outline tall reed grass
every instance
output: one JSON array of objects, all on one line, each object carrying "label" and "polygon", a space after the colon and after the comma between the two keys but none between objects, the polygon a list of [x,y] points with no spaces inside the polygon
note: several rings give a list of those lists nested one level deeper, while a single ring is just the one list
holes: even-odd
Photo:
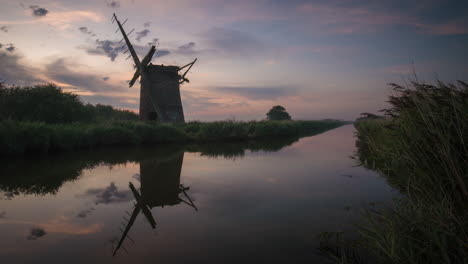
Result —
[{"label": "tall reed grass", "polygon": [[384,110],[386,119],[362,120],[355,123],[357,131],[357,159],[367,167],[380,171],[390,184],[402,192],[403,198],[390,209],[381,211],[369,211],[367,215],[367,223],[361,227],[361,235],[367,250],[371,252],[382,263],[468,263],[468,146],[468,84],[460,81],[456,85],[439,82],[433,85],[414,82],[405,86],[393,84],[393,95],[389,97],[390,108]]}]

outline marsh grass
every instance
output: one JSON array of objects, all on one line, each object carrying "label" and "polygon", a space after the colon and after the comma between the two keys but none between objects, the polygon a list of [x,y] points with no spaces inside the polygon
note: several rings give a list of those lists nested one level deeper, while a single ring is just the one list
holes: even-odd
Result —
[{"label": "marsh grass", "polygon": [[255,121],[247,122],[223,121],[206,123],[200,122],[191,122],[184,124],[162,124],[150,122],[132,121],[111,121],[95,123],[48,124],[41,122],[22,122],[6,120],[0,122],[0,155],[19,155],[31,153],[45,153],[83,149],[90,149],[102,146],[127,146],[175,143],[230,142],[256,140],[272,138],[294,139],[304,136],[320,133],[343,125],[346,122],[335,120],[311,121]]},{"label": "marsh grass", "polygon": [[357,131],[357,160],[366,167],[380,171],[392,186],[398,189],[404,195],[391,209],[378,211],[368,211],[366,215],[367,223],[361,227],[361,234],[367,249],[383,263],[468,263],[468,154],[466,142],[468,142],[468,84],[459,81],[457,85],[439,82],[435,85],[423,84],[414,82],[406,86],[391,84],[394,94],[388,99],[391,107],[384,111],[387,118],[374,120],[361,120],[355,123]]}]

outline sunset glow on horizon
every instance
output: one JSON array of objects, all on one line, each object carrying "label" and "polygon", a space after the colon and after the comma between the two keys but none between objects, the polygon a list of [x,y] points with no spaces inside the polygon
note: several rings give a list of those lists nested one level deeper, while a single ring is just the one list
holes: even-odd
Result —
[{"label": "sunset glow on horizon", "polygon": [[65,90],[79,94],[84,102],[106,104],[137,112],[139,104],[139,83],[128,89],[128,82],[133,76],[133,61],[126,59],[120,32],[115,33],[117,26],[111,22],[112,13],[116,14],[122,22],[128,18],[124,26],[127,32],[136,29],[129,37],[141,60],[153,44],[159,47],[151,63],[182,66],[198,58],[197,62],[188,74],[189,82],[180,87],[186,120],[257,120],[265,118],[265,113],[274,105],[283,105],[294,119],[316,119],[331,118],[353,120],[363,112],[376,112],[385,107],[389,90],[387,83],[403,83],[416,77],[429,83],[439,79],[445,81],[467,80],[468,72],[468,4],[461,1],[354,1],[348,0],[314,1],[297,0],[289,1],[270,0],[248,1],[183,0],[163,1],[137,0],[28,1],[0,0],[0,81],[8,84],[25,85],[54,82]]}]

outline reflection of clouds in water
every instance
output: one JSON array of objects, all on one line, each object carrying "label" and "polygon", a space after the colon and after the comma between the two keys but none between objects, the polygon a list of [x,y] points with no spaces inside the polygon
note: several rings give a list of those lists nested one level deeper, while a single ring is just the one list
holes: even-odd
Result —
[{"label": "reflection of clouds in water", "polygon": [[47,234],[44,229],[40,228],[32,228],[30,232],[30,235],[26,238],[29,240],[36,240],[38,238],[45,236]]},{"label": "reflection of clouds in water", "polygon": [[132,178],[136,179],[138,182],[141,182],[141,178],[139,173],[137,173],[133,175]]},{"label": "reflection of clouds in water", "polygon": [[6,213],[7,212],[4,211],[0,212],[0,219],[6,218]]},{"label": "reflection of clouds in water", "polygon": [[124,191],[119,191],[114,182],[111,182],[109,186],[105,188],[91,189],[90,189],[85,192],[85,196],[95,196],[96,198],[95,203],[98,204],[102,203],[105,204],[125,202],[129,201],[133,199],[133,197],[130,190]]},{"label": "reflection of clouds in water", "polygon": [[85,218],[92,214],[92,212],[96,209],[94,208],[91,208],[83,210],[77,214],[77,217],[81,218]]}]

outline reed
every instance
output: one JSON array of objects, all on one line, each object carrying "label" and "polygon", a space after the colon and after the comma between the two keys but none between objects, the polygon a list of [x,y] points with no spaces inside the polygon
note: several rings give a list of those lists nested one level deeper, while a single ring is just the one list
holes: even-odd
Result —
[{"label": "reed", "polygon": [[460,81],[456,85],[439,82],[433,85],[414,82],[404,86],[392,84],[394,94],[389,98],[390,108],[384,110],[386,119],[364,119],[354,123],[357,130],[357,153],[355,157],[359,162],[369,168],[379,171],[391,185],[401,191],[403,195],[390,209],[375,211],[368,211],[366,215],[367,224],[361,226],[361,235],[367,250],[373,254],[382,263],[468,263],[468,152],[466,143],[468,142],[468,84]]}]

